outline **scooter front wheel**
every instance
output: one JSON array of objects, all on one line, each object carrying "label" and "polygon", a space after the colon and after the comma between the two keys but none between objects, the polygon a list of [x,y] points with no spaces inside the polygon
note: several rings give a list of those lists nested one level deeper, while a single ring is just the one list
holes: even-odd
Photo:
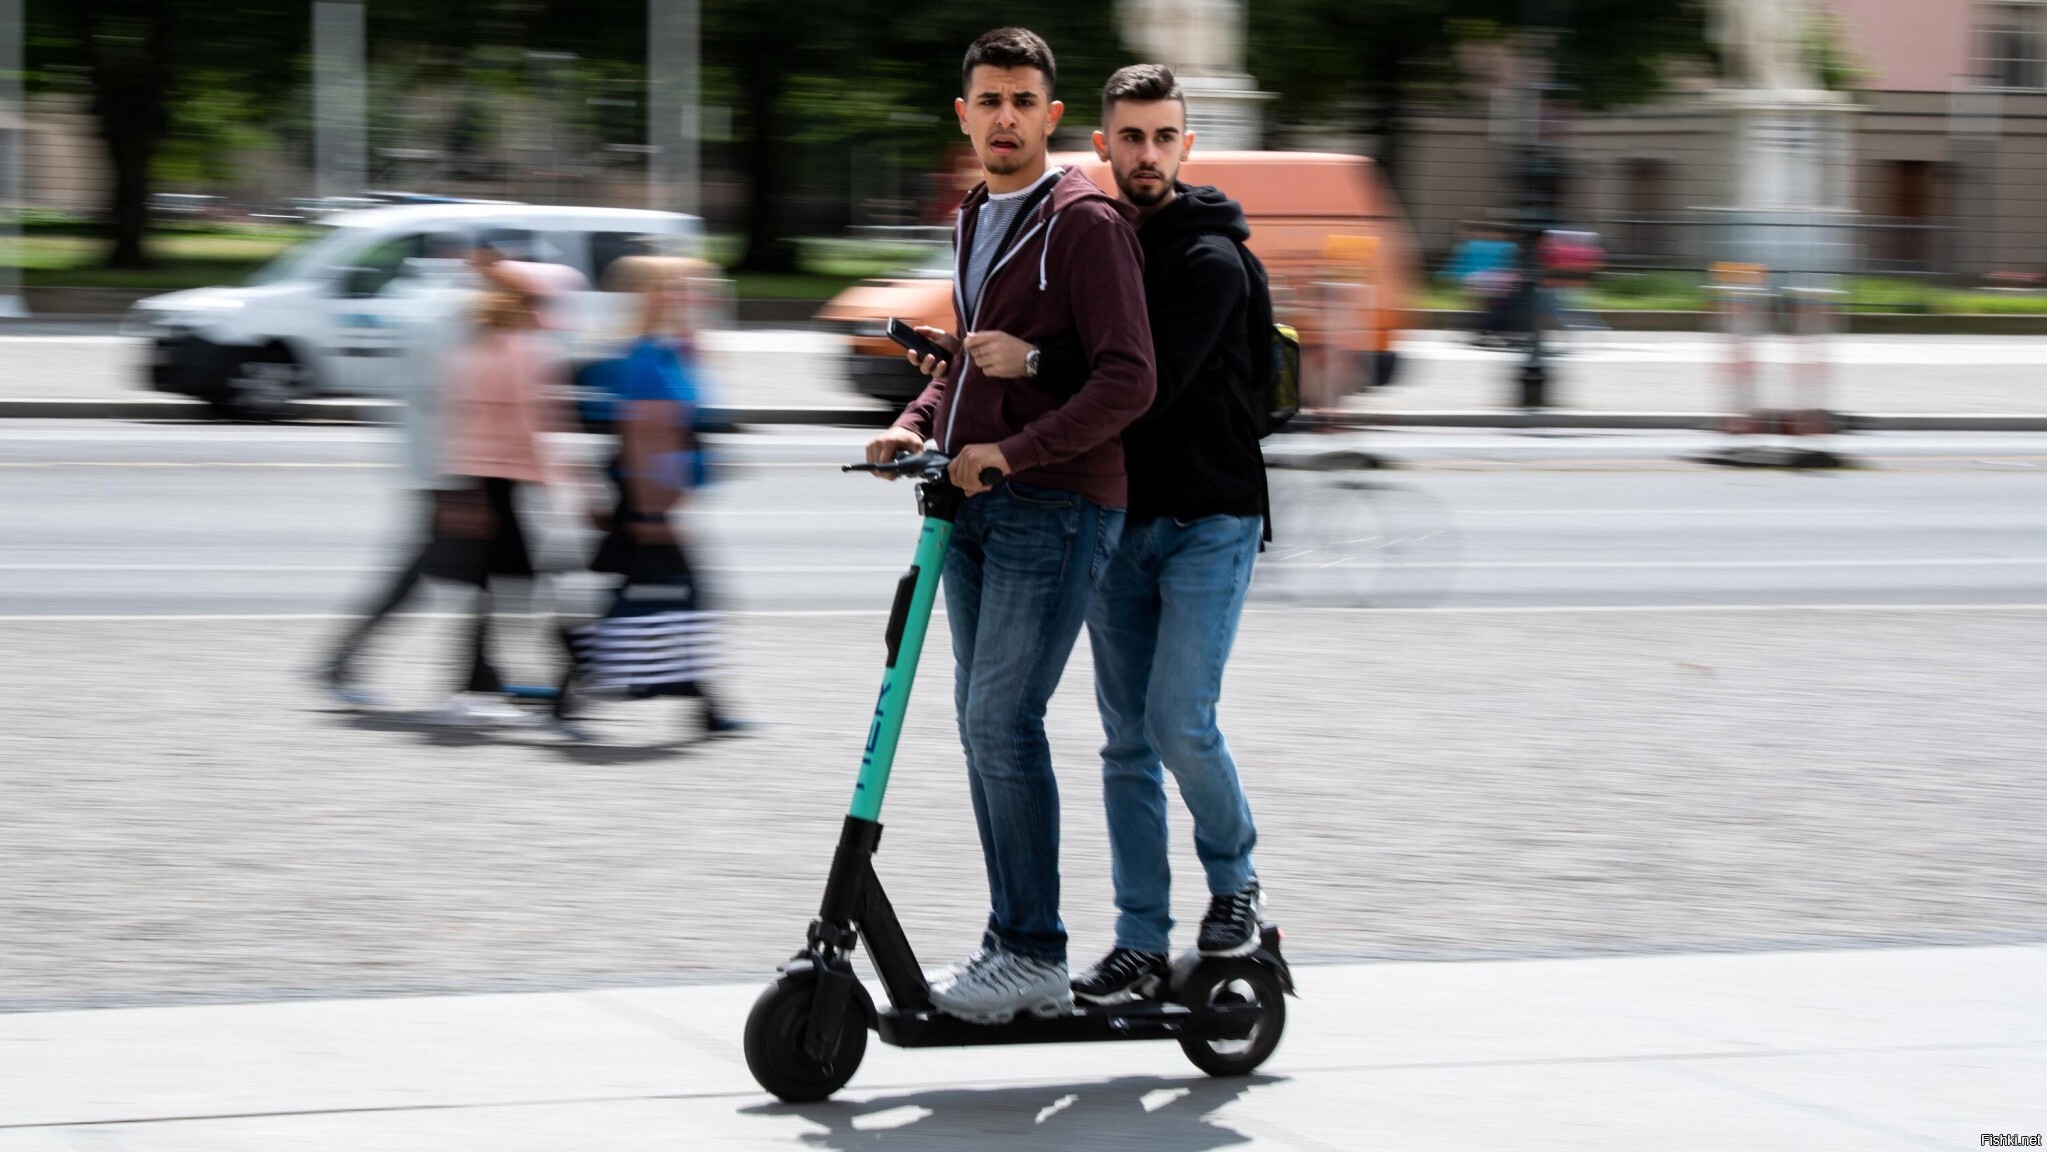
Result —
[{"label": "scooter front wheel", "polygon": [[1178,997],[1181,1003],[1192,1006],[1255,1004],[1259,1011],[1249,1035],[1239,1040],[1210,1040],[1183,1038],[1179,1042],[1186,1056],[1201,1070],[1215,1077],[1245,1076],[1261,1065],[1276,1049],[1286,1024],[1285,987],[1279,975],[1267,965],[1250,960],[1205,961],[1189,976]]},{"label": "scooter front wheel", "polygon": [[848,997],[836,1050],[829,1061],[820,1063],[804,1051],[815,992],[814,981],[784,976],[764,990],[751,1010],[745,1028],[743,1046],[747,1066],[763,1088],[785,1102],[798,1103],[827,1099],[849,1081],[864,1057],[868,1031],[859,1004]]}]

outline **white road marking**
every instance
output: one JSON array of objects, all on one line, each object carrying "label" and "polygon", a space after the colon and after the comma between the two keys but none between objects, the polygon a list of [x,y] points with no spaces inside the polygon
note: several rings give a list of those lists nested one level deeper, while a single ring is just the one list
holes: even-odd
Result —
[{"label": "white road marking", "polygon": [[[1654,613],[1693,614],[1825,612],[1830,613],[1971,613],[2004,612],[2047,613],[2047,601],[1979,604],[1670,604],[1554,606],[1323,608],[1248,606],[1244,611],[1252,615],[1365,614],[1384,616],[1428,615],[1445,616],[1632,614]],[[0,624],[41,623],[69,623],[331,621],[360,619],[357,613],[315,613],[169,614],[157,613],[105,614],[0,614]],[[736,618],[776,618],[887,617],[888,608],[777,610],[729,610],[720,614]],[[400,617],[424,619],[468,619],[468,613],[441,612],[437,613],[399,613]],[[935,609],[933,618],[944,618],[944,609]],[[505,618],[522,618],[522,614],[500,613]]]},{"label": "white road marking", "polygon": [[[1384,565],[1405,570],[1491,571],[1546,570],[1664,570],[1831,569],[1920,567],[2047,566],[2047,557],[1969,557],[1946,559],[1885,558],[1862,560],[1737,560],[1585,561],[1565,560],[1543,561],[1471,561],[1402,563],[1396,558],[1387,560]],[[1372,559],[1370,540],[1362,541],[1367,558],[1360,566],[1367,569],[1379,566]],[[1284,561],[1262,566],[1272,568],[1291,566]],[[1301,567],[1328,567],[1327,561]]]},{"label": "white road marking", "polygon": [[[1591,560],[1509,561],[1472,561],[1401,563],[1391,560],[1387,566],[1410,570],[1482,571],[1561,570],[1679,570],[1834,569],[1934,567],[2047,567],[2047,557],[1963,557],[1951,558],[1600,561]],[[358,565],[131,564],[81,563],[0,563],[0,572],[95,572],[150,573],[193,572],[228,573],[344,573],[367,574],[392,571],[388,566]],[[733,576],[819,574],[897,574],[905,570],[906,564],[804,565],[699,565],[701,571]],[[1259,565],[1267,570],[1297,566],[1283,560]],[[1320,561],[1299,567],[1325,568],[1344,561]],[[1376,567],[1368,560],[1362,567]]]},{"label": "white road marking", "polygon": [[88,346],[131,345],[139,348],[148,344],[149,340],[145,338],[112,334],[20,334],[0,336],[0,348],[17,344],[29,345],[72,344]]}]

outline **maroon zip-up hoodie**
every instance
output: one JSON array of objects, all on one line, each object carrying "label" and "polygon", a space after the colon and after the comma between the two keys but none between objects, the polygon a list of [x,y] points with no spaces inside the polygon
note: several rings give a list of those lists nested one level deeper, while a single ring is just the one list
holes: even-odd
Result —
[{"label": "maroon zip-up hoodie", "polygon": [[1142,274],[1143,257],[1131,219],[1135,211],[1107,196],[1079,169],[1068,169],[1016,230],[1016,240],[997,257],[982,286],[976,316],[966,316],[959,281],[987,188],[980,184],[963,199],[955,231],[955,332],[1000,331],[1034,344],[1076,333],[1091,370],[1079,391],[1063,397],[1026,380],[989,377],[964,352],[907,407],[894,424],[935,440],[948,454],[975,443],[996,443],[1017,480],[1077,493],[1106,508],[1124,508],[1128,498],[1120,431],[1149,408],[1155,389],[1155,368]]}]

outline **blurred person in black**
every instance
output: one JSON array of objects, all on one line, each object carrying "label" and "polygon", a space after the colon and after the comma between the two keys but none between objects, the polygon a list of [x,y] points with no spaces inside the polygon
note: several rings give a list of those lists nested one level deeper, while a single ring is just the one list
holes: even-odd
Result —
[{"label": "blurred person in black", "polygon": [[463,684],[436,716],[446,723],[479,724],[520,718],[499,696],[505,686],[489,657],[492,579],[530,579],[535,572],[518,510],[518,490],[522,485],[560,483],[568,472],[543,439],[569,428],[563,400],[555,388],[565,373],[553,343],[539,334],[549,302],[582,281],[568,268],[509,259],[505,246],[485,240],[468,255],[474,283],[452,294],[453,303],[435,309],[421,330],[408,413],[409,472],[428,497],[425,542],[361,622],[345,636],[326,666],[324,680],[348,704],[377,703],[356,681],[355,661],[374,629],[413,594],[424,577],[443,579],[476,587]]},{"label": "blurred person in black", "polygon": [[[351,706],[381,705],[381,697],[360,684],[358,663],[361,651],[387,618],[411,599],[424,579],[435,533],[438,493],[457,485],[442,467],[442,423],[449,359],[465,339],[474,302],[473,286],[422,296],[419,314],[394,366],[402,405],[403,485],[417,494],[421,531],[408,561],[370,604],[369,612],[352,625],[321,668],[321,681],[338,700]],[[453,234],[435,234],[426,255],[432,260],[476,260],[473,244],[457,242]]]},{"label": "blurred person in black", "polygon": [[[1170,69],[1141,63],[1115,72],[1102,92],[1103,127],[1093,135],[1097,154],[1110,163],[1120,199],[1137,210],[1148,314],[1157,363],[1157,392],[1150,410],[1122,433],[1129,478],[1129,520],[1087,618],[1106,742],[1101,754],[1118,917],[1113,951],[1072,981],[1075,997],[1105,1005],[1157,995],[1169,977],[1170,885],[1164,770],[1171,770],[1193,819],[1196,848],[1212,899],[1196,938],[1203,955],[1240,956],[1257,948],[1263,898],[1250,855],[1257,835],[1234,761],[1216,721],[1221,681],[1263,534],[1268,502],[1252,384],[1252,326],[1270,324],[1270,316],[1253,316],[1250,273],[1240,248],[1251,234],[1240,205],[1212,186],[1187,186],[1176,177],[1196,138],[1186,127],[1185,100]],[[1039,376],[1056,392],[1086,373],[1086,361],[1072,341],[1054,340],[1039,348],[1007,336],[974,351],[983,369],[994,375]]]}]

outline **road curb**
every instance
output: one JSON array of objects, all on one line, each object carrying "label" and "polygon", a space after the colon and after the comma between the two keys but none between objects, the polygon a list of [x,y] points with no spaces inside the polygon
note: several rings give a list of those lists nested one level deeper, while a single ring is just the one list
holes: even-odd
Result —
[{"label": "road curb", "polygon": [[[1948,335],[2025,336],[2047,334],[2047,314],[1980,314],[1850,312],[1840,314],[1841,331],[1853,335]],[[1717,332],[1719,315],[1711,311],[1612,310],[1593,313],[1603,325],[1613,332]],[[1416,328],[1435,331],[1469,331],[1477,325],[1481,313],[1450,309],[1419,309],[1414,311]]]},{"label": "road curb", "polygon": [[[1318,418],[1314,423],[1328,427],[1356,429],[1379,427],[1711,431],[1719,429],[1725,417],[1718,413],[1479,409],[1426,411],[1346,412]],[[199,400],[174,396],[141,396],[130,398],[60,399],[0,399],[0,419],[213,420],[210,407]],[[1845,431],[2047,432],[2047,414],[1975,413],[1839,413],[1836,418]],[[708,409],[705,414],[713,424],[744,426],[886,427],[896,414],[889,408],[850,406],[758,406]],[[388,424],[398,422],[400,405],[386,400],[324,399],[295,403],[292,419],[303,422]]]},{"label": "road curb", "polygon": [[[1386,412],[1344,412],[1317,421],[1325,426],[1345,428],[1396,427],[1490,428],[1550,428],[1608,430],[1718,431],[1726,419],[1723,413],[1708,413],[1544,410],[1531,412],[1483,409]],[[1842,431],[2047,432],[2047,414],[1968,413],[1834,413]]]}]

